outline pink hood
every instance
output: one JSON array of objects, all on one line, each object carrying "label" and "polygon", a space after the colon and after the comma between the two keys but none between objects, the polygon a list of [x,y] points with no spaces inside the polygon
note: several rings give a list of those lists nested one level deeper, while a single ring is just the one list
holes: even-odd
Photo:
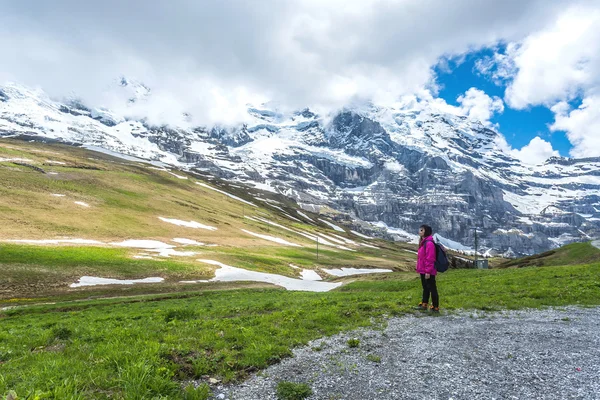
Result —
[{"label": "pink hood", "polygon": [[436,249],[433,240],[433,236],[429,236],[424,238],[425,244],[420,247],[418,251],[416,271],[420,274],[425,274],[436,275],[437,273],[435,268],[436,254]]}]

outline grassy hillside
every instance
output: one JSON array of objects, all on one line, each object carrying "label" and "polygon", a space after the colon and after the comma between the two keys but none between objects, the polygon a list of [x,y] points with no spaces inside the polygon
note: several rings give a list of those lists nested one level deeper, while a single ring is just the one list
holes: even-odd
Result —
[{"label": "grassy hillside", "polygon": [[[300,271],[289,265],[315,270],[328,280],[321,268],[348,266],[388,268],[400,271],[413,269],[415,255],[404,250],[414,247],[367,239],[333,230],[319,219],[324,217],[299,210],[296,204],[276,195],[242,187],[236,184],[162,168],[66,145],[31,143],[3,138],[0,142],[0,278],[0,299],[43,297],[99,290],[87,288],[71,289],[67,286],[83,275],[122,279],[161,277],[166,281],[162,284],[143,285],[150,293],[163,288],[168,291],[181,280],[204,280],[213,276],[216,267],[196,260],[210,259],[241,268],[298,278]],[[109,243],[120,243],[127,240],[154,240],[173,246],[178,253],[167,258],[143,249],[117,247]],[[14,240],[66,240],[80,239],[98,241],[94,244],[48,243],[42,246],[16,242]],[[185,227],[161,219],[193,222],[212,229]],[[137,288],[106,288],[109,293],[138,292],[143,289]],[[307,236],[324,234],[317,259],[315,242]],[[281,244],[251,234],[271,236],[287,243]],[[174,242],[175,237],[198,243],[185,245]],[[215,283],[193,285],[196,289],[219,286]]]},{"label": "grassy hillside", "polygon": [[508,261],[496,266],[496,268],[523,267],[532,266],[541,267],[548,266],[567,265],[588,264],[600,262],[600,250],[593,246],[589,243],[575,243],[564,246],[560,248],[543,253],[531,256]]},{"label": "grassy hillside", "polygon": [[[0,308],[0,398],[56,399],[207,399],[210,379],[231,382],[289,356],[293,347],[325,335],[385,322],[387,316],[408,313],[420,299],[420,283],[414,272],[414,246],[394,244],[336,231],[317,219],[326,217],[300,211],[288,200],[228,183],[71,147],[0,139]],[[442,310],[493,310],[572,305],[600,305],[600,251],[587,244],[575,244],[542,255],[504,263],[504,269],[478,270],[452,270],[438,276]],[[216,267],[199,260],[213,260],[244,269],[297,277],[302,269],[314,270],[327,280],[343,281],[346,285],[327,293],[291,292],[262,283],[209,282],[185,284],[180,280],[204,280],[213,276]],[[68,286],[84,275],[121,279],[161,277],[165,282],[154,284],[73,288]],[[334,279],[323,272],[325,267],[393,268],[394,273]],[[152,240],[162,242],[167,252],[119,246],[123,240]],[[318,260],[313,235],[322,237]],[[30,245],[14,240],[54,240]],[[199,382],[199,388],[189,386],[190,379]],[[197,183],[224,190],[224,194]],[[87,242],[58,242],[78,239]]]},{"label": "grassy hillside", "polygon": [[[225,382],[245,377],[249,373],[289,356],[292,348],[322,336],[383,321],[381,317],[406,313],[419,301],[420,283],[413,274],[411,279],[398,279],[395,274],[372,281],[355,282],[329,293],[308,293],[269,289],[206,292],[62,303],[0,311],[0,397],[12,390],[24,398],[113,399],[207,399],[207,385],[195,390],[185,389],[190,379],[205,383],[214,378]],[[439,278],[442,307],[448,309],[496,310],[577,304],[583,306],[600,304],[600,263],[591,265],[487,270],[451,270]]]}]

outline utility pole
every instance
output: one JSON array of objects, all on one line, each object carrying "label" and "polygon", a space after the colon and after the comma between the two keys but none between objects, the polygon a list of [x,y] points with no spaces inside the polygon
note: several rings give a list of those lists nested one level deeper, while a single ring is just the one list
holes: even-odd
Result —
[{"label": "utility pole", "polygon": [[477,266],[478,256],[478,243],[477,228],[475,228],[474,242],[475,248],[475,255],[474,257],[476,266]]}]

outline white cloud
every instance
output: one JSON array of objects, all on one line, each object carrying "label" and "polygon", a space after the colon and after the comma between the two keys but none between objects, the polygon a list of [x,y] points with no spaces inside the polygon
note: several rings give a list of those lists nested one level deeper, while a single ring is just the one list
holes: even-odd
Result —
[{"label": "white cloud", "polygon": [[517,72],[517,71],[514,61],[511,57],[518,48],[518,44],[514,43],[508,43],[504,52],[496,52],[491,56],[487,56],[475,62],[475,70],[481,74],[490,78],[498,86],[502,85],[506,81],[512,78]]},{"label": "white cloud", "polygon": [[514,149],[510,151],[511,155],[526,164],[537,165],[541,164],[551,157],[558,157],[560,156],[559,152],[554,150],[551,143],[542,139],[539,136],[532,139],[530,143],[519,150]]},{"label": "white cloud", "polygon": [[527,37],[520,45],[509,48],[507,54],[517,71],[506,92],[506,101],[513,108],[523,108],[538,104],[550,105],[560,100],[568,100],[577,97],[579,93],[600,84],[600,9],[596,2],[595,6],[583,7],[579,5],[572,6],[559,16],[554,23],[542,30]]},{"label": "white cloud", "polygon": [[[582,1],[573,2],[551,22],[519,41],[510,43],[505,52],[480,60],[477,64],[477,71],[489,76],[496,82],[505,81],[509,82],[505,95],[506,104],[512,108],[523,109],[532,106],[541,105],[551,108],[555,115],[555,120],[550,128],[554,131],[565,131],[573,147],[571,155],[576,157],[587,156],[600,156],[600,111],[600,103],[598,93],[600,93],[600,7],[597,1]],[[576,99],[582,99],[582,106],[572,111],[568,102]],[[541,150],[544,146],[539,141],[536,146]],[[545,153],[549,151],[545,145]]]},{"label": "white cloud", "polygon": [[[0,82],[12,80],[32,86],[40,86],[55,97],[75,92],[88,102],[171,122],[180,120],[184,111],[195,117],[194,123],[239,119],[246,103],[270,100],[284,107],[336,107],[361,98],[384,102],[404,94],[416,93],[433,84],[432,67],[442,58],[462,55],[482,47],[494,46],[500,41],[517,42],[554,20],[564,7],[561,0],[546,0],[487,2],[472,0],[439,3],[396,0],[292,0],[288,1],[268,0],[253,2],[237,0],[177,0],[165,2],[139,0],[90,2],[73,0],[40,1],[22,0],[3,3],[0,15],[0,53],[12,55],[2,59]],[[130,110],[127,101],[107,94],[107,85],[121,75],[141,81],[153,89],[151,98]],[[469,106],[475,116],[480,108]]]},{"label": "white cloud", "polygon": [[499,97],[495,96],[493,98],[489,96],[483,91],[472,87],[463,94],[456,99],[461,104],[460,109],[462,113],[470,118],[478,120],[487,125],[491,124],[489,120],[496,113],[502,113],[504,110],[504,106],[503,102]]},{"label": "white cloud", "polygon": [[[472,119],[477,120],[487,126],[492,126],[490,119],[497,113],[502,113],[504,110],[503,100],[496,96],[491,97],[481,90],[473,87],[457,98],[458,106],[451,105],[441,98],[435,98],[429,92],[422,93],[419,99],[407,95],[402,101],[407,102],[406,107],[417,108],[432,107],[446,113],[457,115],[466,116]],[[410,98],[415,99],[408,104]]]},{"label": "white cloud", "polygon": [[596,157],[600,156],[600,96],[596,95],[592,95],[584,98],[582,104],[577,108],[572,110],[568,103],[564,102],[557,103],[552,109],[555,114],[555,121],[550,129],[555,131],[558,130],[567,132],[567,137],[574,146],[570,153],[574,157]]}]

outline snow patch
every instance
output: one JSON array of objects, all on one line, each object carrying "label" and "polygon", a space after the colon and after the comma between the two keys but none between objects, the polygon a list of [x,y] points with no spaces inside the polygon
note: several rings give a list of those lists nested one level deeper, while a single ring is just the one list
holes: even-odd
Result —
[{"label": "snow patch", "polygon": [[355,235],[360,237],[364,239],[368,239],[371,240],[375,239],[375,238],[362,234],[353,230],[350,231],[350,232]]},{"label": "snow patch", "polygon": [[245,203],[254,207],[258,207],[255,204],[240,198],[236,196],[221,190],[200,182],[196,182],[196,184],[214,191],[218,192],[238,201]]},{"label": "snow patch", "polygon": [[323,269],[323,271],[330,275],[338,277],[342,277],[356,275],[364,274],[381,273],[390,273],[394,271],[387,269],[370,269],[348,268],[342,268],[340,269]]},{"label": "snow patch", "polygon": [[30,244],[60,244],[64,243],[71,244],[102,244],[102,242],[94,240],[82,239],[54,239],[38,240],[20,239],[18,240],[7,240],[10,242]]},{"label": "snow patch", "polygon": [[303,213],[300,211],[296,210],[296,213],[301,216],[309,220],[310,221],[314,222],[314,220],[309,217],[309,216],[304,213]]},{"label": "snow patch", "polygon": [[188,177],[176,174],[172,172],[167,172],[171,175],[179,179],[183,180],[187,180],[188,178]]},{"label": "snow patch", "polygon": [[333,283],[296,279],[274,274],[251,271],[226,265],[214,260],[196,260],[208,264],[221,267],[215,271],[215,277],[209,281],[226,281],[230,282],[237,281],[249,281],[270,283],[279,286],[283,287],[288,290],[319,292],[326,292],[341,286],[341,283]]},{"label": "snow patch", "polygon": [[287,241],[283,239],[267,235],[264,235],[256,233],[244,229],[240,229],[244,232],[248,234],[265,240],[270,241],[284,245],[298,247],[302,247],[301,245],[295,244]]},{"label": "snow patch", "polygon": [[345,232],[345,230],[338,226],[334,224],[323,219],[318,219],[322,222],[329,226],[333,229],[340,232]]},{"label": "snow patch", "polygon": [[88,208],[90,207],[90,205],[84,202],[80,201],[75,201],[74,203],[83,207]]},{"label": "snow patch", "polygon": [[173,241],[173,242],[185,245],[195,245],[202,246],[205,244],[191,239],[181,238],[175,238],[171,240]]},{"label": "snow patch", "polygon": [[32,160],[24,158],[4,158],[0,157],[0,162],[29,162],[29,163],[33,162]]},{"label": "snow patch", "polygon": [[315,281],[321,281],[322,279],[318,273],[316,272],[317,271],[305,269],[301,271],[301,278],[302,280]]},{"label": "snow patch", "polygon": [[164,279],[159,277],[151,277],[142,279],[126,280],[115,279],[95,277],[89,276],[83,276],[76,283],[72,283],[69,287],[74,288],[87,286],[110,285],[129,285],[141,283],[160,283],[164,281]]},{"label": "snow patch", "polygon": [[184,221],[176,219],[171,219],[162,217],[158,217],[161,221],[169,223],[176,225],[181,226],[198,229],[204,229],[208,230],[213,231],[217,230],[217,228],[212,226],[204,225],[194,221]]}]

